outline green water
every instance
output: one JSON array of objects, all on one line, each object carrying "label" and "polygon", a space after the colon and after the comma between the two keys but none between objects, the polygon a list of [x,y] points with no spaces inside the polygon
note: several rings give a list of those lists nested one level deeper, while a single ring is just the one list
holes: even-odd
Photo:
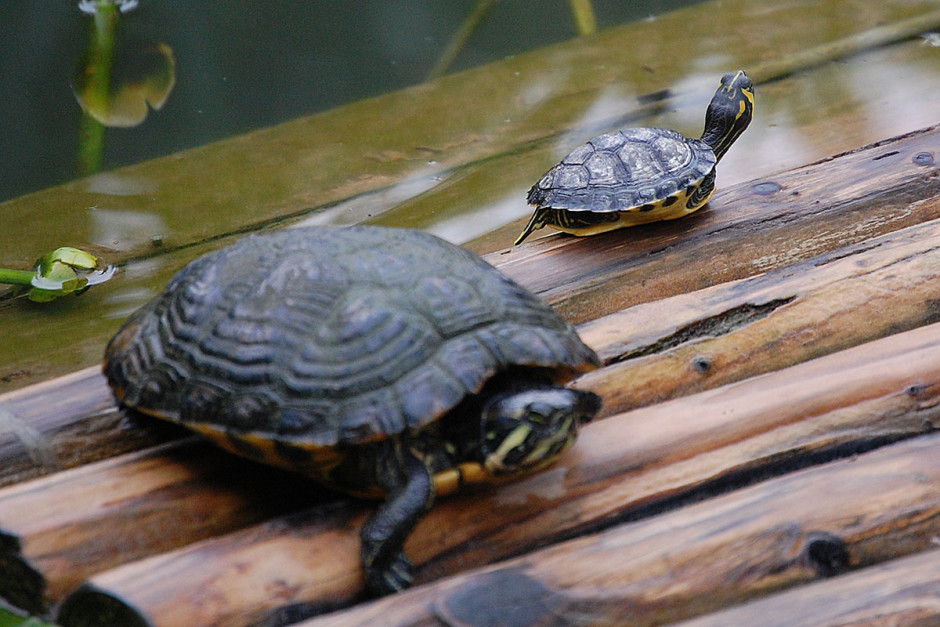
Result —
[{"label": "green water", "polygon": [[[118,42],[143,40],[163,42],[173,49],[180,79],[165,107],[137,128],[108,130],[104,165],[106,169],[145,160],[422,82],[475,6],[478,0],[449,1],[421,0],[406,3],[253,1],[245,0],[207,0],[196,3],[142,0],[136,9],[120,16]],[[69,86],[73,68],[86,50],[92,19],[77,9],[78,0],[47,2],[4,0],[0,26],[0,160],[0,201],[68,180],[74,176],[81,113]],[[542,0],[534,2],[497,2],[459,52],[450,68],[451,72],[488,63],[516,53],[574,37],[577,29],[566,0]],[[694,2],[683,0],[619,2],[615,0],[593,1],[599,28],[658,14]]]}]

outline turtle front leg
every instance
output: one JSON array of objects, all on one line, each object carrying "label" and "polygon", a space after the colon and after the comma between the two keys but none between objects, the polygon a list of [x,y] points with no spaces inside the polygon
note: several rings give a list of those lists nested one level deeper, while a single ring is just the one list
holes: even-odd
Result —
[{"label": "turtle front leg", "polygon": [[401,468],[387,468],[386,481],[387,499],[366,522],[361,531],[361,560],[366,578],[367,587],[374,593],[383,595],[404,590],[413,583],[413,565],[403,552],[403,544],[418,522],[432,506],[435,494],[429,470],[423,463],[411,455],[405,454]]}]

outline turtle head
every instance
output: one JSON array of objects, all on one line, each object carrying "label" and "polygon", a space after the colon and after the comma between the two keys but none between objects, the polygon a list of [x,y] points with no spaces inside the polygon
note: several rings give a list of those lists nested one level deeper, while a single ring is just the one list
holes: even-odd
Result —
[{"label": "turtle head", "polygon": [[720,85],[707,109],[705,120],[705,128],[701,139],[712,148],[719,161],[729,147],[743,132],[751,122],[755,97],[753,83],[744,71],[723,75]]},{"label": "turtle head", "polygon": [[484,468],[493,476],[535,471],[551,463],[574,442],[580,426],[591,420],[601,407],[601,398],[592,392],[550,387],[511,392],[496,396],[487,403],[483,410],[481,448]]}]

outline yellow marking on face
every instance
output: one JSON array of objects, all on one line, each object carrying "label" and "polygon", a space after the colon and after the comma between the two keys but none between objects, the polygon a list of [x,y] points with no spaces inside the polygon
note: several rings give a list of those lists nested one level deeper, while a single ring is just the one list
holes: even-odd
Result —
[{"label": "yellow marking on face", "polygon": [[522,444],[532,431],[530,427],[520,424],[501,443],[497,450],[485,460],[487,470],[493,472],[499,470],[502,465],[502,461],[511,450]]},{"label": "yellow marking on face", "polygon": [[[563,426],[554,433],[555,437],[543,439],[535,449],[527,455],[524,461],[521,465],[527,468],[535,469],[543,467],[553,462],[573,443],[574,439],[570,434],[572,427],[572,419],[568,418]],[[566,444],[553,455],[548,455],[549,449],[560,441]]]}]

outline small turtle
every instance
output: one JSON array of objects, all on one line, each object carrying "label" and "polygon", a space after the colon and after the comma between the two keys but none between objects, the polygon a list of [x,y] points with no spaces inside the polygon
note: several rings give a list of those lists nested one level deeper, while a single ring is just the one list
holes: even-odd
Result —
[{"label": "small turtle", "polygon": [[720,85],[706,112],[704,131],[701,140],[688,138],[673,130],[661,128],[633,128],[601,135],[578,147],[545,174],[528,192],[528,203],[537,207],[530,220],[514,245],[518,245],[535,230],[547,225],[578,236],[591,235],[619,228],[657,221],[675,219],[696,211],[708,201],[714,190],[716,164],[751,121],[754,102],[753,83],[742,70],[722,77]]},{"label": "small turtle", "polygon": [[104,371],[117,399],[126,407],[186,426],[236,454],[305,473],[324,484],[357,496],[386,499],[362,528],[361,560],[369,587],[378,594],[401,590],[412,582],[412,566],[402,550],[406,538],[437,497],[469,483],[495,482],[546,467],[574,441],[580,425],[593,417],[601,406],[597,395],[564,387],[564,382],[599,365],[597,355],[580,340],[574,329],[542,301],[470,252],[420,231],[375,227],[319,227],[255,235],[192,262],[171,280],[164,292],[130,317],[106,348]]}]

